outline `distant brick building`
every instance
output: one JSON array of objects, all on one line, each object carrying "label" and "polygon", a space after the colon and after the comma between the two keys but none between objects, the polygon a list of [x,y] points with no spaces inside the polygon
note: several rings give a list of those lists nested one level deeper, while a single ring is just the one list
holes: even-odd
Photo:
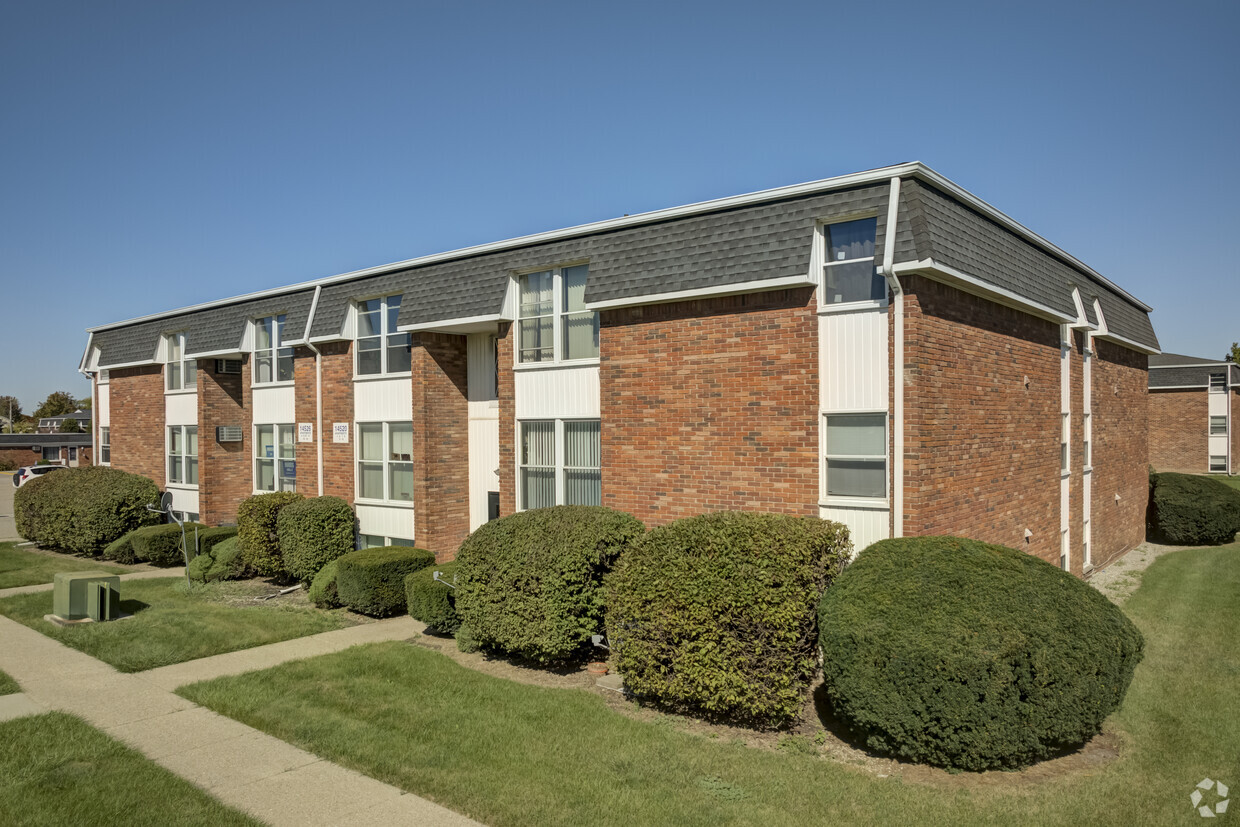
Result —
[{"label": "distant brick building", "polygon": [[1149,357],[1149,462],[1156,470],[1198,474],[1235,474],[1240,469],[1240,366],[1233,363],[1175,354],[1163,354]]},{"label": "distant brick building", "polygon": [[858,548],[886,536],[953,533],[1022,548],[1079,573],[1141,542],[1144,533],[1147,355],[1159,351],[1146,306],[1063,251],[921,164],[905,165],[592,224],[431,256],[91,329],[81,369],[95,376],[96,431],[115,466],[145,474],[173,492],[176,507],[212,523],[233,520],[240,500],[256,492],[284,489],[338,495],[354,503],[362,544],[412,542],[450,557],[470,530],[496,514],[560,503],[599,503],[631,512],[650,525],[722,508],[823,516],[849,525]]},{"label": "distant brick building", "polygon": [[0,434],[0,465],[11,465],[15,467],[34,465],[41,461],[75,467],[92,465],[92,435],[88,433],[78,433],[64,434],[54,433],[50,434]]}]

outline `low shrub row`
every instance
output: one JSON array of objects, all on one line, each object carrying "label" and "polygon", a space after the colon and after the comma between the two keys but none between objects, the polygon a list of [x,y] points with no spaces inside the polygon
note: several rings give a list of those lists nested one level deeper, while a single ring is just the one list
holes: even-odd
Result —
[{"label": "low shrub row", "polygon": [[102,466],[93,466],[56,471],[29,482],[14,491],[14,513],[17,531],[24,537],[41,545],[81,554],[99,554],[111,543],[136,528],[158,524],[162,518],[147,509],[147,505],[158,504],[160,493],[155,483],[145,477]]},{"label": "low shrub row", "polygon": [[356,522],[353,510],[345,500],[330,496],[307,498],[293,492],[275,492],[248,497],[238,508],[238,538],[247,567],[258,576],[282,578],[288,577],[310,583],[327,563],[353,550]]},{"label": "low shrub row", "polygon": [[[455,635],[461,626],[460,616],[456,610],[456,591],[458,563],[451,562],[426,567],[407,576],[405,582],[407,611],[413,618],[426,624],[430,631]],[[441,579],[434,578],[437,573]]]},{"label": "low shrub row", "polygon": [[1177,545],[1212,545],[1232,542],[1240,530],[1240,491],[1210,477],[1172,473],[1151,474],[1151,491],[1149,519],[1153,539]]},{"label": "low shrub row", "polygon": [[191,580],[203,583],[241,579],[247,576],[248,572],[234,528],[232,535],[221,538],[218,542],[214,542],[207,550],[201,552],[190,562],[188,573]]},{"label": "low shrub row", "polygon": [[391,546],[349,552],[336,560],[336,588],[339,602],[354,611],[371,616],[385,617],[406,611],[405,578],[416,571],[435,564],[434,552],[416,548]]}]

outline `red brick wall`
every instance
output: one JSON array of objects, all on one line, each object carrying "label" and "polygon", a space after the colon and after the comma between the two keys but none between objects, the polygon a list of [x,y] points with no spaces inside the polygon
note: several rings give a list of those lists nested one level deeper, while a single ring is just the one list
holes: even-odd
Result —
[{"label": "red brick wall", "polygon": [[[199,518],[208,525],[235,524],[238,504],[253,493],[252,457],[253,453],[250,378],[251,370],[250,359],[245,357],[240,375],[215,373],[216,359],[199,360],[197,373],[199,456]],[[242,428],[242,442],[217,442],[216,431],[217,426],[234,426]]]},{"label": "red brick wall", "polygon": [[[1057,565],[1060,551],[1060,337],[1057,325],[925,279],[911,276],[905,280],[905,352],[906,474],[904,534],[908,536],[954,534],[1025,550]],[[1023,535],[1027,528],[1034,534],[1028,543]]]},{"label": "red brick wall", "polygon": [[[324,494],[342,498],[352,504],[354,500],[354,435],[353,362],[351,352],[352,342],[333,342],[321,345],[323,385],[323,438]],[[349,423],[349,443],[334,443],[332,427],[334,423]],[[301,473],[299,465],[299,489]],[[299,454],[299,461],[305,452]]]},{"label": "red brick wall", "polygon": [[1208,473],[1209,438],[1208,389],[1196,389],[1150,390],[1148,394],[1149,462],[1156,470],[1198,474]]},{"label": "red brick wall", "polygon": [[326,433],[319,434],[321,424],[317,419],[317,402],[316,387],[317,379],[315,353],[308,347],[296,347],[294,351],[295,415],[294,429],[301,423],[313,423],[315,442],[307,443],[295,442],[296,474],[296,491],[307,497],[318,497],[318,468],[317,441],[321,436],[331,440],[331,427],[329,423]]},{"label": "red brick wall", "polygon": [[[808,288],[607,311],[601,317],[602,504],[631,513],[652,526],[703,512],[738,509],[810,515],[818,514],[818,338],[814,297]],[[501,447],[513,439],[511,415],[506,416],[501,372]],[[512,450],[501,448],[501,477],[511,476]],[[501,342],[501,359],[511,359],[511,349]]]},{"label": "red brick wall", "polygon": [[1104,568],[1111,560],[1144,541],[1146,512],[1148,501],[1148,430],[1147,409],[1148,379],[1147,356],[1109,342],[1096,341],[1093,369],[1093,479],[1092,486],[1093,564],[1096,569]]},{"label": "red brick wall", "polygon": [[1231,392],[1230,424],[1232,441],[1230,460],[1230,469],[1232,474],[1240,473],[1240,390]]},{"label": "red brick wall", "polygon": [[1071,331],[1070,370],[1070,464],[1069,491],[1069,563],[1071,572],[1080,576],[1084,574],[1084,383],[1084,366],[1085,334],[1080,331]]},{"label": "red brick wall", "polygon": [[163,490],[165,483],[165,410],[162,365],[113,369],[110,374],[110,417],[111,467],[145,476],[151,479]]},{"label": "red brick wall", "polygon": [[414,441],[414,492],[416,545],[435,551],[441,561],[454,560],[457,548],[469,533],[469,464],[466,336],[423,333],[414,336],[412,355],[412,418]]},{"label": "red brick wall", "polygon": [[[35,453],[28,447],[15,448],[0,448],[0,463],[9,462],[18,467],[36,465],[42,458],[42,452]],[[90,444],[84,446],[78,446],[78,466],[82,467],[92,465]],[[61,447],[59,461],[67,465],[69,461],[67,447]]]}]

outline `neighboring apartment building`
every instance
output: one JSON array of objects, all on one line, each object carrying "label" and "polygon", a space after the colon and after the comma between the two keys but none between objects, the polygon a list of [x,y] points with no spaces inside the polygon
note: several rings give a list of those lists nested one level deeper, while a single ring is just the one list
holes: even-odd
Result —
[{"label": "neighboring apartment building", "polygon": [[88,410],[78,409],[71,413],[58,416],[40,418],[36,429],[37,433],[44,434],[63,432],[65,420],[75,420],[81,433],[90,433],[92,429],[93,412]]},{"label": "neighboring apartment building", "polygon": [[450,557],[467,533],[494,515],[560,503],[598,503],[630,512],[650,525],[722,508],[816,515],[848,524],[858,548],[888,536],[954,533],[1025,549],[1078,573],[1141,542],[1144,535],[1147,355],[1159,351],[1146,304],[922,164],[913,163],[487,244],[92,328],[80,369],[95,377],[96,434],[112,465],[149,476],[172,492],[177,508],[211,523],[232,521],[239,501],[255,492],[281,490],[341,496],[355,505],[361,544],[412,542]]},{"label": "neighboring apartment building", "polygon": [[0,463],[18,467],[34,465],[41,461],[75,467],[91,465],[92,449],[92,435],[88,433],[48,434],[35,433],[31,434],[0,434]]},{"label": "neighboring apartment building", "polygon": [[1162,354],[1149,357],[1149,462],[1156,470],[1198,474],[1210,473],[1233,474],[1240,470],[1240,426],[1240,366],[1228,362],[1174,354]]}]

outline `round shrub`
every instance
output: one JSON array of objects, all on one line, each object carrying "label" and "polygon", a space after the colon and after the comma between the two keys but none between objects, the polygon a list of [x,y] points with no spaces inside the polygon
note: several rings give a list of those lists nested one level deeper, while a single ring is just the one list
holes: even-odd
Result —
[{"label": "round shrub", "polygon": [[905,760],[967,770],[1020,767],[1084,743],[1099,731],[1106,716],[1119,706],[1142,654],[1143,636],[1121,611],[1090,585],[1042,560],[1014,549],[953,537],[890,539],[869,546],[827,592],[821,601],[820,630],[825,689],[837,713],[871,749]]},{"label": "round shrub", "polygon": [[629,690],[672,708],[764,726],[779,725],[799,713],[818,667],[816,606],[824,590],[845,564],[852,548],[845,526],[815,518],[744,512],[721,512],[683,519],[655,529],[622,558],[608,581],[608,637]]},{"label": "round shrub", "polygon": [[[182,528],[174,523],[139,528],[129,535],[134,555],[138,560],[147,561],[156,566],[173,566],[185,564],[185,557],[182,552]],[[184,541],[192,550],[195,529],[202,530],[207,526],[195,523],[184,523]]]},{"label": "round shrub", "polygon": [[225,540],[236,536],[238,529],[234,526],[221,526],[204,529],[199,529],[197,536],[198,554],[210,554],[215,546]]},{"label": "round shrub", "polygon": [[292,492],[274,492],[249,497],[239,504],[237,522],[239,542],[247,567],[259,576],[274,577],[285,575],[283,559],[281,555],[277,530],[278,512],[288,504],[303,499],[302,495]]},{"label": "round shrub", "polygon": [[436,572],[448,583],[456,583],[457,563],[451,562],[445,564],[433,565],[410,574],[405,581],[407,611],[411,617],[426,624],[430,630],[454,635],[460,626],[460,620],[455,608],[455,588],[433,578]]},{"label": "round shrub", "polygon": [[435,564],[434,552],[411,547],[390,546],[354,551],[337,558],[337,592],[340,603],[358,613],[376,617],[385,617],[406,611],[404,580],[410,573]]},{"label": "round shrub", "polygon": [[237,537],[234,535],[212,545],[209,551],[200,554],[191,561],[188,571],[191,580],[207,583],[222,580],[233,580],[245,578],[248,574]]},{"label": "round shrub", "polygon": [[355,516],[351,506],[339,497],[323,496],[291,502],[278,510],[277,530],[284,571],[303,581],[311,581],[321,568],[329,562],[354,549]]},{"label": "round shrub", "polygon": [[1209,477],[1172,473],[1161,473],[1152,476],[1151,521],[1156,538],[1175,545],[1198,545],[1231,543],[1240,529],[1240,491]]},{"label": "round shrub", "polygon": [[160,492],[155,483],[145,477],[102,466],[58,470],[31,481],[14,492],[14,514],[18,533],[40,545],[81,554],[100,554],[107,545],[135,528],[159,523],[163,517],[146,509],[147,504],[159,505]]},{"label": "round shrub", "polygon": [[466,539],[458,551],[456,606],[465,635],[483,648],[494,648],[545,664],[575,659],[588,651],[591,636],[601,631],[605,606],[602,580],[620,555],[645,533],[643,524],[629,514],[597,506],[560,506],[517,513],[484,524]]},{"label": "round shrub", "polygon": [[337,587],[337,578],[338,558],[327,563],[315,576],[308,590],[308,596],[311,602],[318,607],[328,609],[341,607]]},{"label": "round shrub", "polygon": [[207,578],[213,559],[209,554],[201,553],[192,558],[187,568],[187,575],[190,580],[197,582],[209,582]]},{"label": "round shrub", "polygon": [[104,559],[124,564],[135,564],[139,562],[133,547],[133,530],[113,541],[106,546],[102,554]]}]

